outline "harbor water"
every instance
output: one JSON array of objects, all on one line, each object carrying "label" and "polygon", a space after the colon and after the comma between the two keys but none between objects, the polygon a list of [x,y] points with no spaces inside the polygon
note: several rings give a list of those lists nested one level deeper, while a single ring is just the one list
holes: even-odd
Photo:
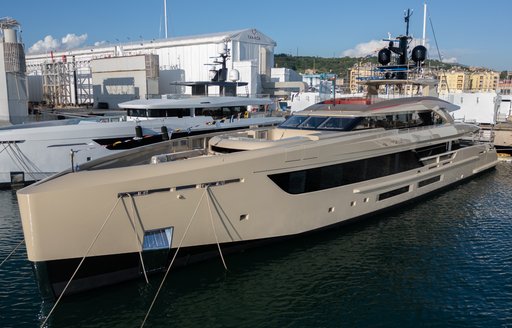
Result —
[{"label": "harbor water", "polygon": [[[512,326],[512,163],[500,163],[495,170],[485,173],[472,180],[395,210],[346,226],[279,243],[226,256],[228,271],[224,271],[220,258],[173,271],[169,275],[146,323],[147,327],[497,327]],[[47,327],[140,327],[163,276],[155,274],[147,285],[143,279],[64,298],[48,320]],[[39,327],[53,305],[40,299],[24,246],[21,246],[13,256],[0,267],[0,327]],[[22,234],[15,191],[0,191],[0,261],[7,257],[22,238]]]}]

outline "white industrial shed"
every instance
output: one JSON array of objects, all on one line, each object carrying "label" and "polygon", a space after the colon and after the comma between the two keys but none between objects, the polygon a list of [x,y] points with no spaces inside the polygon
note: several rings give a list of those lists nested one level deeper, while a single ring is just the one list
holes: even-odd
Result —
[{"label": "white industrial shed", "polygon": [[[209,71],[211,67],[206,65],[213,62],[212,57],[217,57],[222,46],[226,44],[231,56],[227,62],[227,69],[237,69],[240,73],[240,81],[249,83],[248,87],[238,90],[239,93],[247,93],[254,95],[261,93],[263,81],[270,81],[271,69],[274,64],[274,49],[277,43],[256,29],[244,29],[244,30],[183,37],[178,37],[156,40],[141,40],[137,42],[113,44],[40,54],[26,55],[27,71],[29,78],[29,97],[31,101],[36,102],[45,101],[59,105],[96,103],[101,100],[93,96],[93,89],[99,89],[94,87],[91,70],[91,61],[105,58],[151,54],[158,55],[159,69],[158,94],[190,92],[170,83],[177,81],[201,81],[210,80]],[[141,97],[149,95],[138,95]]]}]

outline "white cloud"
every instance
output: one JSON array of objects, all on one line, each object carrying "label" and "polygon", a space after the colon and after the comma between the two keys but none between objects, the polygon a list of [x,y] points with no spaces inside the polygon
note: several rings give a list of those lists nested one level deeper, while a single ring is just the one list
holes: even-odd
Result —
[{"label": "white cloud", "polygon": [[442,56],[442,62],[444,63],[448,63],[453,64],[458,63],[458,61],[456,57],[444,58]]},{"label": "white cloud", "polygon": [[60,45],[60,44],[59,40],[55,39],[50,35],[46,35],[43,40],[38,41],[33,45],[29,48],[28,53],[43,53],[52,50],[56,50]]},{"label": "white cloud", "polygon": [[40,40],[30,47],[28,51],[29,54],[39,53],[43,53],[51,51],[58,51],[67,50],[79,47],[84,44],[88,36],[85,34],[78,36],[74,34],[68,34],[60,39],[62,40],[57,39],[50,35],[45,36],[43,40]]},{"label": "white cloud", "polygon": [[94,46],[100,46],[107,45],[108,43],[108,41],[98,41],[94,43]]},{"label": "white cloud", "polygon": [[387,41],[374,40],[365,43],[361,43],[355,46],[353,49],[349,49],[342,52],[342,56],[347,57],[363,57],[371,55],[376,55],[378,51],[387,45]]},{"label": "white cloud", "polygon": [[79,36],[78,36],[74,34],[67,34],[66,36],[62,38],[62,47],[65,50],[76,48],[84,44],[88,36],[87,34],[83,34]]}]

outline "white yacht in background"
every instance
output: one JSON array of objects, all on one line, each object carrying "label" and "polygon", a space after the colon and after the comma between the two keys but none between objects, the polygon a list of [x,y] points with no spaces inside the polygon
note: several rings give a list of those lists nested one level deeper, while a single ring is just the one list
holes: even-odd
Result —
[{"label": "white yacht in background", "polygon": [[208,87],[217,86],[222,94],[236,94],[236,87],[245,83],[218,80],[201,82],[185,82],[181,84],[192,86],[195,92],[192,96],[179,95],[162,97],[162,99],[141,99],[118,104],[128,112],[124,117],[105,116],[87,119],[80,118],[23,124],[0,128],[0,187],[28,184],[69,168],[76,168],[87,162],[118,151],[172,138],[211,132],[215,130],[224,131],[259,126],[277,125],[285,119],[278,117],[265,117],[269,113],[265,109],[273,103],[267,98],[224,96],[208,96]]}]

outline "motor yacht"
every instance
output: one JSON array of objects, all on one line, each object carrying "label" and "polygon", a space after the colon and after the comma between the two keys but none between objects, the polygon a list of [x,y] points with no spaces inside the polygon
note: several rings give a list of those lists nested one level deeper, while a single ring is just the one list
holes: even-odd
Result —
[{"label": "motor yacht", "polygon": [[[412,70],[419,72],[426,57],[426,47],[412,49],[414,65],[409,65],[407,47],[410,39],[406,34],[378,53],[384,77],[366,81],[370,93],[369,97],[338,98],[324,101],[295,113],[277,127],[253,128],[241,131],[215,132],[147,145],[84,163],[77,170],[69,169],[18,191],[18,199],[28,258],[33,264],[42,296],[50,298],[79,292],[142,276],[214,257],[224,258],[227,253],[262,244],[300,236],[361,219],[423,197],[467,180],[495,167],[498,161],[495,146],[480,139],[478,126],[454,120],[450,114],[459,107],[436,97],[422,95],[392,99],[373,97],[382,85],[398,90],[426,92],[432,84],[431,80],[408,78]],[[391,52],[398,56],[398,62],[390,65]]]},{"label": "motor yacht", "polygon": [[29,261],[33,262],[39,284],[44,295],[51,297],[61,294],[77,266],[84,259],[83,264],[65,292],[72,293],[164,270],[175,255],[174,266],[183,265],[231,251],[256,244],[296,236],[331,227],[405,203],[463,181],[494,167],[497,162],[496,152],[492,144],[479,142],[474,136],[478,134],[478,126],[454,122],[450,113],[458,107],[433,97],[413,97],[372,103],[357,99],[319,104],[307,110],[295,113],[278,127],[187,137],[179,140],[178,148],[170,141],[141,147],[85,163],[78,171],[68,170],[18,191],[18,198]]}]

